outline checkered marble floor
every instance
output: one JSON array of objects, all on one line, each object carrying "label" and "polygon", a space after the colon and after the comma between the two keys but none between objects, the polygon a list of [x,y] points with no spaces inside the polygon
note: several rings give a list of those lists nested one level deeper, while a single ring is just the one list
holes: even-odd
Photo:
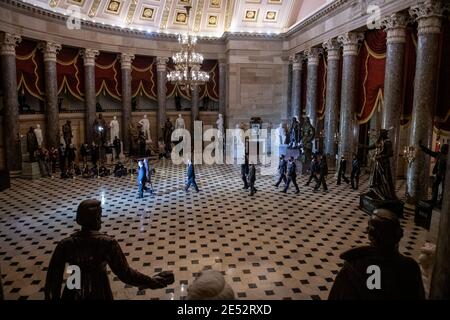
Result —
[{"label": "checkered marble floor", "polygon": [[[312,187],[304,187],[306,176],[300,177],[301,194],[295,196],[293,186],[286,196],[274,187],[274,177],[258,176],[256,184],[258,191],[252,199],[242,188],[238,166],[197,166],[196,173],[201,192],[197,194],[193,190],[186,194],[183,189],[185,166],[175,166],[166,161],[157,162],[154,186],[157,193],[155,197],[148,195],[143,200],[137,199],[136,179],[111,177],[89,180],[80,178],[65,181],[58,178],[31,181],[13,180],[11,190],[0,193],[0,261],[6,299],[43,299],[43,289],[48,262],[57,242],[79,229],[74,220],[76,208],[80,201],[89,198],[97,198],[103,202],[103,232],[112,235],[118,240],[132,267],[151,275],[166,269],[175,272],[176,283],[165,289],[140,291],[121,282],[110,272],[110,279],[115,299],[183,299],[186,295],[186,289],[200,271],[206,268],[212,268],[223,272],[239,299],[326,299],[335,277],[342,264],[338,254],[352,247],[369,243],[365,232],[368,216],[358,209],[359,192],[353,191],[346,185],[336,186],[334,178],[329,177],[329,192],[312,192]],[[414,258],[419,257],[419,250],[425,241],[426,231],[414,226],[413,213],[407,210],[403,223],[405,235],[401,243],[401,252]],[[367,177],[363,177],[361,191],[367,187]],[[400,182],[399,195],[404,194],[404,187]]]}]

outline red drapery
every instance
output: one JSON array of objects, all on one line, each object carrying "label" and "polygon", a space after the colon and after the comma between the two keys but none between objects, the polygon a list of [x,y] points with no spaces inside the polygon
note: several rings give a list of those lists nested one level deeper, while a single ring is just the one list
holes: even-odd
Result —
[{"label": "red drapery", "polygon": [[[204,60],[202,65],[201,70],[209,73],[210,79],[208,83],[204,85],[199,86],[199,99],[203,99],[207,95],[211,100],[215,101],[219,101],[219,69],[217,60]],[[167,97],[171,97],[176,92],[182,97],[188,100],[191,100],[191,92],[187,92],[174,85],[167,81],[166,89],[167,87]],[[170,58],[167,66],[168,72],[174,69],[174,62]]]},{"label": "red drapery", "polygon": [[17,47],[16,50],[16,66],[17,84],[18,90],[25,91],[31,95],[41,100],[44,100],[44,94],[45,90],[44,83],[44,67],[43,56],[41,52],[38,48],[38,43],[34,41],[23,39]]},{"label": "red drapery", "polygon": [[112,53],[101,52],[96,59],[95,72],[95,85],[96,95],[104,94],[108,93],[112,97],[117,100],[121,101],[121,92],[122,88],[121,79],[121,68],[119,60],[116,54]]},{"label": "red drapery", "polygon": [[135,97],[140,94],[145,94],[149,98],[153,100],[157,100],[157,74],[155,70],[156,66],[154,57],[142,56],[136,56],[132,64],[132,96]]},{"label": "red drapery", "polygon": [[324,56],[323,55],[320,57],[319,64],[318,89],[318,118],[319,120],[323,120],[325,112],[326,96],[326,92],[327,70],[327,66],[326,61]]},{"label": "red drapery", "polygon": [[381,107],[383,103],[384,81],[385,77],[386,55],[386,34],[383,30],[366,31],[365,40],[358,55],[359,69],[359,80],[356,86],[359,88],[357,98],[358,103],[356,112],[359,123],[362,124],[368,122],[371,118],[377,107]]},{"label": "red drapery", "polygon": [[80,100],[84,100],[84,67],[83,62],[79,54],[79,49],[72,48],[68,47],[62,47],[61,51],[58,53],[57,60],[57,75],[58,95],[64,92],[69,91],[72,96]]}]

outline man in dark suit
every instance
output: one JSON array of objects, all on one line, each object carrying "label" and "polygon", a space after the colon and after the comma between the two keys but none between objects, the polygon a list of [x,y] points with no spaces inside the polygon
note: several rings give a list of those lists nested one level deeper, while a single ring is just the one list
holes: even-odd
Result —
[{"label": "man in dark suit", "polygon": [[358,190],[359,186],[359,179],[361,172],[360,164],[356,154],[353,157],[352,164],[351,179],[351,183],[352,189],[357,190]]},{"label": "man in dark suit", "polygon": [[314,154],[311,163],[311,170],[309,179],[306,184],[305,186],[309,186],[313,179],[316,183],[316,185],[319,181],[317,177],[317,175],[319,172],[319,161],[317,155],[318,154]]},{"label": "man in dark suit", "polygon": [[319,154],[318,156],[319,164],[319,178],[318,183],[314,189],[314,191],[318,191],[322,184],[324,191],[327,191],[328,190],[326,182],[326,178],[328,174],[328,169],[326,157],[322,156],[324,155]]},{"label": "man in dark suit", "polygon": [[242,180],[244,183],[244,188],[242,188],[246,190],[249,189],[249,185],[248,182],[247,177],[249,173],[249,162],[248,157],[249,156],[245,155],[245,159],[243,164],[241,164],[241,176]]},{"label": "man in dark suit", "polygon": [[345,176],[346,172],[347,165],[347,161],[343,155],[342,155],[339,166],[338,177],[337,181],[337,185],[341,185],[341,182],[342,178],[348,185],[350,183],[349,179]]},{"label": "man in dark suit", "polygon": [[59,149],[58,147],[59,162],[59,166],[61,173],[61,178],[66,178],[66,160],[67,158],[66,147],[62,144],[61,143]]},{"label": "man in dark suit", "polygon": [[250,196],[253,196],[257,191],[255,187],[256,177],[256,168],[254,164],[251,164],[249,168],[248,180],[250,189]]},{"label": "man in dark suit", "polygon": [[[423,145],[422,141],[420,141],[419,144],[422,151],[426,154],[436,159],[435,161],[435,165],[433,168],[433,175],[435,175],[432,188],[432,197],[431,201],[434,205],[438,204],[438,200],[439,187],[442,183],[442,195],[445,194],[444,190],[445,184],[446,170],[449,145],[447,144],[442,145],[440,152],[434,152]],[[442,199],[439,201],[441,204]]]},{"label": "man in dark suit", "polygon": [[145,167],[143,161],[139,160],[138,163],[138,198],[143,198],[143,193],[146,187],[145,185],[147,180],[146,168]]},{"label": "man in dark suit", "polygon": [[280,160],[278,168],[279,179],[277,183],[276,182],[275,187],[279,187],[279,186],[282,181],[286,184],[287,182],[286,174],[287,170],[287,162],[284,155],[280,155]]},{"label": "man in dark suit", "polygon": [[185,189],[185,190],[187,193],[191,185],[193,185],[197,193],[199,192],[199,189],[196,182],[195,177],[195,173],[194,166],[191,160],[189,159],[187,162],[187,183]]},{"label": "man in dark suit", "polygon": [[286,186],[283,191],[283,193],[287,193],[287,191],[289,188],[291,182],[293,183],[296,189],[296,192],[294,193],[299,194],[300,192],[300,190],[296,181],[297,174],[296,170],[297,171],[296,165],[293,157],[290,157],[288,166],[287,171],[287,176],[288,174]]}]

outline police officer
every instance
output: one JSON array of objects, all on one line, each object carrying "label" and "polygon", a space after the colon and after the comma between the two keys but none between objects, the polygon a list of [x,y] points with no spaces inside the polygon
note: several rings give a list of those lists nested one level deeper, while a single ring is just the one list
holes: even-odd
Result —
[{"label": "police officer", "polygon": [[197,193],[199,192],[199,189],[196,182],[195,177],[195,173],[194,166],[191,160],[189,159],[188,158],[187,165],[187,183],[185,189],[185,190],[187,193],[191,185],[193,185]]},{"label": "police officer", "polygon": [[250,190],[250,196],[253,196],[257,191],[255,187],[256,177],[256,168],[254,164],[251,164],[249,170],[248,179]]},{"label": "police officer", "polygon": [[296,189],[295,195],[300,193],[300,190],[296,181],[297,174],[296,172],[297,170],[295,162],[293,157],[289,157],[289,162],[287,170],[287,182],[285,187],[283,191],[281,192],[286,193],[289,188],[291,181]]},{"label": "police officer", "polygon": [[314,191],[318,191],[322,184],[324,191],[326,191],[328,190],[326,182],[326,178],[328,174],[328,169],[326,157],[325,157],[321,154],[318,155],[319,165],[319,176],[318,183],[314,189]]},{"label": "police officer", "polygon": [[317,175],[319,172],[319,163],[318,159],[317,154],[314,154],[311,163],[311,170],[309,179],[306,184],[305,186],[309,186],[313,179],[316,183],[316,185],[319,181],[317,177]]},{"label": "police officer", "polygon": [[248,155],[245,155],[245,159],[243,164],[241,164],[241,176],[243,183],[244,181],[244,185],[243,189],[248,190],[249,188],[247,177],[249,173],[249,162]]},{"label": "police officer", "polygon": [[285,155],[281,155],[280,158],[280,160],[278,168],[279,179],[277,183],[276,182],[275,187],[279,187],[279,186],[282,180],[286,185],[287,181],[286,175],[287,169],[287,162],[285,159]]}]

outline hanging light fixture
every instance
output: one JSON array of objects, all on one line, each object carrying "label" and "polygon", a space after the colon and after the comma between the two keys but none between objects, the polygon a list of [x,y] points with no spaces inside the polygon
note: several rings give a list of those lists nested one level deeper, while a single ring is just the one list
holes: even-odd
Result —
[{"label": "hanging light fixture", "polygon": [[186,91],[193,90],[196,86],[204,84],[209,81],[210,78],[209,73],[200,70],[204,59],[203,56],[195,51],[195,47],[197,42],[197,37],[190,34],[190,26],[189,21],[191,6],[185,6],[186,12],[186,18],[188,29],[186,35],[179,35],[178,40],[181,46],[181,51],[173,55],[172,59],[176,69],[171,71],[167,75],[168,81]]}]

